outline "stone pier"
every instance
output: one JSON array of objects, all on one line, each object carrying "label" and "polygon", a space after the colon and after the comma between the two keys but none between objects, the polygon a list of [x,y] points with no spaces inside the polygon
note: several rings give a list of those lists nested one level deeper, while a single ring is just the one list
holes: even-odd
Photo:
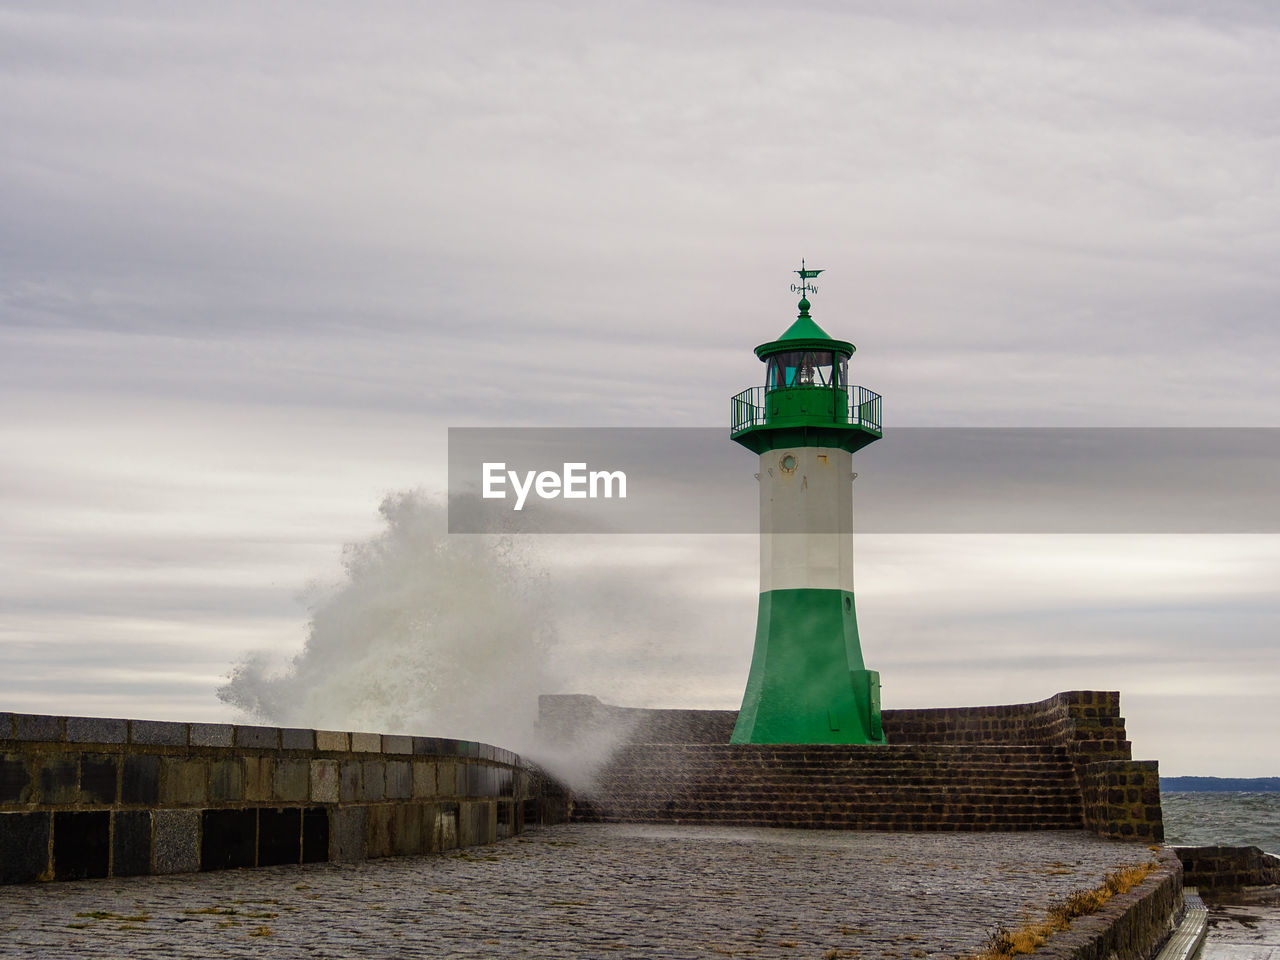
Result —
[{"label": "stone pier", "polygon": [[1114,869],[1158,858],[1162,864],[1143,885],[1057,936],[1040,958],[1102,957],[1114,950],[1122,960],[1139,960],[1132,946],[1157,943],[1181,897],[1177,858],[1079,831],[1021,834],[915,834],[639,825],[571,824],[538,829],[485,847],[386,860],[0,888],[0,955],[10,958],[161,956],[171,958],[257,957],[288,958],[630,958],[650,960],[739,957],[757,960],[860,958],[955,960],[979,949],[992,929],[1042,918],[1049,904],[1075,888],[1095,886]]}]

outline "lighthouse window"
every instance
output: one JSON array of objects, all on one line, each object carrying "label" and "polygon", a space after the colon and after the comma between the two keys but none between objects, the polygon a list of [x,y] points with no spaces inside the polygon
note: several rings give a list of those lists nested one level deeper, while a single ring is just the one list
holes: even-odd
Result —
[{"label": "lighthouse window", "polygon": [[[787,387],[806,386],[828,387],[833,385],[833,372],[838,378],[841,374],[840,369],[834,366],[835,355],[829,352],[811,351],[793,351],[773,355],[767,360],[766,387],[771,390]],[[844,358],[840,358],[840,364],[844,365]]]}]

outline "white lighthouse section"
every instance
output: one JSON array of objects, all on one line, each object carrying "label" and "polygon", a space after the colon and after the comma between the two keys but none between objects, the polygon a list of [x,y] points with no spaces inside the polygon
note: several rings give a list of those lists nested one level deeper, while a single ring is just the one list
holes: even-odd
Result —
[{"label": "white lighthouse section", "polygon": [[760,454],[760,504],[761,534],[760,591],[803,589],[853,590],[852,525],[852,453],[836,448],[800,447],[768,450]]}]

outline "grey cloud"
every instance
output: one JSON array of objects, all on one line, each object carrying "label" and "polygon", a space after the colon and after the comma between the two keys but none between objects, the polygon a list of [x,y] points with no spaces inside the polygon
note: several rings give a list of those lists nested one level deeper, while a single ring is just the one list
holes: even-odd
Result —
[{"label": "grey cloud", "polygon": [[[116,620],[76,619],[77,596],[159,630],[169,616],[232,660],[251,648],[297,649],[300,613],[272,615],[271,587],[224,581],[225,568],[296,569],[278,609],[327,566],[380,496],[443,469],[443,430],[449,425],[723,426],[729,396],[760,378],[751,347],[781,332],[795,313],[786,272],[800,255],[829,270],[814,306],[820,323],[857,343],[856,380],[886,395],[886,426],[1276,426],[1277,284],[1279,14],[1272,3],[1175,4],[778,4],[560,5],[375,6],[122,4],[107,10],[11,4],[0,17],[1,120],[11,147],[0,159],[0,474],[6,566],[24,571],[21,595],[7,594],[0,638],[101,632],[119,663],[137,657]],[[716,562],[714,549],[701,567],[687,558],[667,571],[628,567],[563,582],[601,605],[580,607],[562,649],[591,649],[595,616],[627,665],[611,672],[607,652],[579,662],[578,682],[642,699],[733,697],[732,668],[716,669],[715,644],[746,643],[752,604],[711,590],[727,567],[750,587],[753,564]],[[911,634],[956,672],[948,624],[971,616],[962,645],[979,648],[1020,559],[1009,545],[989,584],[973,584],[972,611],[921,586],[883,633],[868,598],[868,645]],[[1254,581],[1275,559],[1214,557],[1187,598],[1246,579],[1234,603],[1203,608],[1224,647],[1252,657],[1275,632],[1269,594]],[[182,537],[129,536],[132,523],[198,528],[192,549],[207,551],[207,587],[131,584],[111,604],[94,580],[114,552],[128,572],[182,561]],[[45,674],[38,647],[23,647],[6,698],[47,696],[47,709],[109,703],[121,680],[77,684],[71,660]],[[1183,607],[1128,599],[1140,647],[1157,659],[1166,627],[1184,664],[1199,663]],[[1062,659],[964,678],[976,699],[1056,690]],[[859,541],[859,577],[918,572],[936,547],[886,556]],[[1044,646],[1060,602],[1040,588],[1010,628]],[[1187,724],[1174,695],[1141,695],[1133,725]],[[885,679],[935,705],[952,694],[944,673]],[[1055,588],[1091,587],[1080,606],[1119,616],[1085,572],[1069,570]],[[136,696],[192,720],[159,681]],[[1071,678],[1107,685],[1106,658],[1092,655]],[[1198,773],[1213,772],[1200,728],[1226,720],[1195,720]],[[221,717],[210,693],[197,709]]]}]

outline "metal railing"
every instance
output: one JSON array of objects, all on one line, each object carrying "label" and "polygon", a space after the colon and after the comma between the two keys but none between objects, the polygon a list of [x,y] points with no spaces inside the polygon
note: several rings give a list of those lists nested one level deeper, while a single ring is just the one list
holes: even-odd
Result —
[{"label": "metal railing", "polygon": [[861,425],[878,433],[882,432],[881,406],[883,398],[879,394],[860,386],[850,386],[848,392],[847,415],[850,423]]},{"label": "metal railing", "polygon": [[765,421],[765,412],[764,401],[765,389],[762,385],[748,388],[731,398],[731,436],[751,427],[762,425]]},{"label": "metal railing", "polygon": [[[832,424],[860,426],[878,433],[882,432],[881,409],[882,396],[863,387],[854,385],[846,388],[844,407],[833,407],[831,420]],[[768,421],[766,401],[767,391],[763,385],[748,388],[731,398],[731,437],[753,427],[766,425]],[[805,419],[816,420],[812,414]]]}]

